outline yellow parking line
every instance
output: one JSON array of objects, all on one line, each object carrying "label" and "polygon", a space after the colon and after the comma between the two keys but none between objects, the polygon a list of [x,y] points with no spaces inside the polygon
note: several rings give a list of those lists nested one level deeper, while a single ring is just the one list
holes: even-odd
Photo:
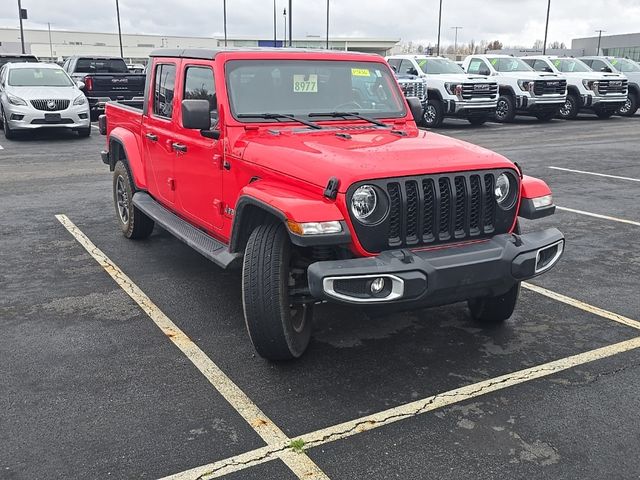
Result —
[{"label": "yellow parking line", "polygon": [[574,307],[630,327],[640,330],[640,322],[618,314],[603,309],[555,292],[536,285],[525,282],[521,285],[525,288],[550,298]]},{"label": "yellow parking line", "polygon": [[[625,341],[515,372],[448,391],[383,411],[312,432],[300,436],[306,448],[314,448],[403,420],[415,417],[428,412],[527,382],[549,376],[571,368],[640,348],[640,336]],[[163,480],[186,480],[216,478],[228,473],[227,468],[232,465],[247,464],[251,466],[278,458],[277,454],[266,448],[251,451],[169,477]]]},{"label": "yellow parking line", "polygon": [[640,179],[622,176],[613,175],[594,172],[585,171],[565,168],[561,167],[549,166],[548,168],[561,171],[584,174],[603,177],[623,180],[636,182],[640,182]]},{"label": "yellow parking line", "polygon": [[569,212],[588,216],[601,219],[613,221],[621,223],[629,224],[637,226],[640,226],[640,222],[609,216],[584,211],[575,209],[568,208],[566,207],[556,206],[557,210],[565,211]]},{"label": "yellow parking line", "polygon": [[299,479],[329,479],[306,454],[296,453],[288,447],[290,440],[228,376],[181,330],[163,313],[141,289],[84,234],[66,215],[56,215],[57,219],[111,277],[140,307],[160,329],[187,357],[212,385],[243,418],[264,441],[269,446],[275,446],[279,457],[293,472]]}]

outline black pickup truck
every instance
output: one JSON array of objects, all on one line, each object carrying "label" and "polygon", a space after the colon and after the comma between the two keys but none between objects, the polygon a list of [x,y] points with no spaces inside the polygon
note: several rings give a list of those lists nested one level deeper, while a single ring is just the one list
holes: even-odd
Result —
[{"label": "black pickup truck", "polygon": [[65,61],[63,68],[73,79],[84,83],[83,91],[89,102],[92,120],[97,118],[99,114],[103,112],[105,103],[112,100],[130,100],[143,97],[144,93],[146,75],[130,73],[125,61],[118,57],[80,56],[72,56]]}]

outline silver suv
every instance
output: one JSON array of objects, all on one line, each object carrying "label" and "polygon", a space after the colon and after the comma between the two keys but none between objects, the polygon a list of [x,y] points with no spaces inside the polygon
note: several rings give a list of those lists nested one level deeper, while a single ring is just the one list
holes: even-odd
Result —
[{"label": "silver suv", "polygon": [[86,98],[80,89],[84,85],[77,85],[61,67],[53,64],[31,63],[7,63],[0,70],[0,116],[6,139],[12,139],[18,130],[30,130],[55,127],[65,127],[77,131],[80,136],[87,137],[91,134],[91,126],[89,116],[89,106]]}]

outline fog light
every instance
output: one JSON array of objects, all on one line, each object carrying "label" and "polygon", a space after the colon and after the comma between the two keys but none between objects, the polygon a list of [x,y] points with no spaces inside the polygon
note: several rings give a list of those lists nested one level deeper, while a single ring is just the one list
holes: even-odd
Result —
[{"label": "fog light", "polygon": [[24,117],[24,115],[18,114],[12,114],[10,118],[10,120],[17,121],[19,121],[23,119]]},{"label": "fog light", "polygon": [[381,292],[384,289],[385,285],[385,279],[382,277],[380,277],[375,279],[371,282],[370,289],[372,293],[373,294],[377,294]]}]

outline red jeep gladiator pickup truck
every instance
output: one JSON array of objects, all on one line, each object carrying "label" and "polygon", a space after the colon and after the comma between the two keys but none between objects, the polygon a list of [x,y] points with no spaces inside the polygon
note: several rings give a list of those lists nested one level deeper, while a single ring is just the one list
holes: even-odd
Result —
[{"label": "red jeep gladiator pickup truck", "polygon": [[119,224],[125,236],[134,240],[149,237],[156,223],[223,268],[241,267],[244,314],[249,335],[259,355],[274,361],[302,356],[310,340],[314,306],[324,301],[386,309],[411,309],[467,301],[472,316],[480,322],[502,322],[510,317],[518,299],[520,282],[549,270],[563,253],[564,236],[555,228],[520,235],[517,218],[537,219],[554,213],[550,189],[543,181],[523,175],[518,165],[484,148],[417,129],[415,121],[423,108],[417,98],[404,98],[391,69],[381,57],[369,54],[278,49],[202,50],[162,50],[152,53],[142,110],[110,101],[100,121],[108,143],[101,157],[113,173],[113,194]]}]

